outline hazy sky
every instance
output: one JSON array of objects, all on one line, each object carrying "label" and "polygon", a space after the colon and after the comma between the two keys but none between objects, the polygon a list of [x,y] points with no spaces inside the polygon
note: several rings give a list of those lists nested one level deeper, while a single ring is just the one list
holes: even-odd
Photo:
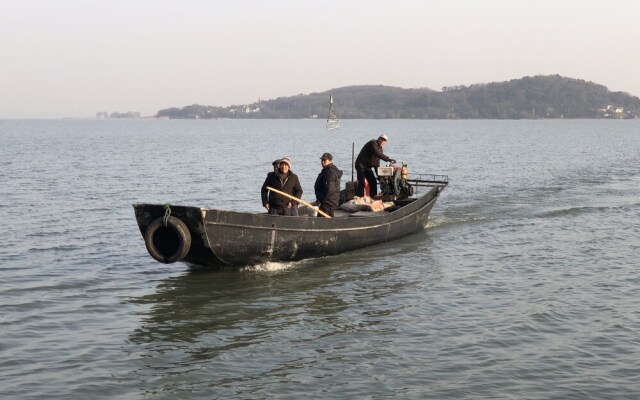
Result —
[{"label": "hazy sky", "polygon": [[613,90],[640,96],[640,0],[597,1],[593,0],[382,0],[226,0],[0,0],[0,118],[92,117],[99,111],[137,111],[149,116],[164,108],[194,104],[225,106],[304,93],[320,92],[347,85],[377,84],[410,88],[427,87],[439,91],[443,86],[513,80],[526,76],[555,74],[600,83]]}]

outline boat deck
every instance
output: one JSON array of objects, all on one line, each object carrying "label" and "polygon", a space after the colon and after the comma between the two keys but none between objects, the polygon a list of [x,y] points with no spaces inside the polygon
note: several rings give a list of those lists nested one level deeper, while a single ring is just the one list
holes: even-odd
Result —
[{"label": "boat deck", "polygon": [[[376,212],[370,211],[359,211],[351,213],[337,208],[334,212],[333,218],[338,218],[361,217],[367,217],[379,215],[390,211],[380,211]],[[300,216],[305,217],[315,218],[318,216],[314,215],[308,214],[303,210],[307,207],[301,207],[300,213],[299,211]]]}]

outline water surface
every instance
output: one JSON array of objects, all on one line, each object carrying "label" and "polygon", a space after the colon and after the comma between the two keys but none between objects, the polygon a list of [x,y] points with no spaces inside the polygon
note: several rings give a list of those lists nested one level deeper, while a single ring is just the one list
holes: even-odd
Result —
[{"label": "water surface", "polygon": [[[342,130],[326,132],[322,121],[233,121],[0,121],[0,214],[4,226],[0,233],[0,398],[130,399],[293,398],[584,399],[635,399],[640,397],[640,304],[637,254],[640,244],[640,126],[637,121],[341,121]],[[359,147],[384,132],[389,136],[387,155],[407,163],[411,172],[448,174],[452,181],[434,208],[427,231],[394,242],[334,257],[221,271],[156,263],[147,253],[130,205],[136,202],[156,202],[261,212],[259,190],[273,159],[288,155],[310,201],[321,154],[328,150],[349,179],[352,143]]]}]

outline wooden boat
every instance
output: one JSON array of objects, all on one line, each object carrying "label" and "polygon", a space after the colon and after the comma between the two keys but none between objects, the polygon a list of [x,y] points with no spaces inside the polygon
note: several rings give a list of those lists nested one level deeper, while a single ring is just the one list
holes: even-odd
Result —
[{"label": "wooden boat", "polygon": [[271,262],[293,261],[308,258],[329,256],[397,239],[424,229],[427,224],[430,211],[441,193],[448,183],[448,176],[430,176],[430,179],[406,179],[405,183],[415,187],[425,187],[425,192],[419,196],[394,196],[394,205],[390,211],[346,213],[331,219],[305,216],[278,216],[261,213],[238,212],[176,205],[146,204],[134,204],[135,215],[149,254],[158,261],[165,263],[180,261],[201,265],[242,266]]}]

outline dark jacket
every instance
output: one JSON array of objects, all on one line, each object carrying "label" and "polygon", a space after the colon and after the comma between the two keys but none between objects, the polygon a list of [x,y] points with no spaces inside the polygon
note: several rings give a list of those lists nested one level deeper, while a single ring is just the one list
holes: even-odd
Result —
[{"label": "dark jacket", "polygon": [[[289,171],[286,177],[282,177],[275,172],[269,172],[266,178],[261,190],[262,203],[264,207],[268,203],[271,208],[285,208],[291,200],[286,197],[274,192],[269,192],[269,195],[267,196],[268,189],[265,188],[268,186],[296,197],[301,198],[303,191],[299,182],[297,175]],[[297,207],[297,202],[293,202],[292,205]]]},{"label": "dark jacket", "polygon": [[340,180],[343,174],[343,172],[337,168],[334,164],[330,164],[322,169],[318,176],[314,185],[316,200],[320,203],[334,209],[338,207],[340,192]]},{"label": "dark jacket", "polygon": [[362,171],[369,170],[374,167],[376,168],[380,166],[380,159],[386,161],[390,161],[391,159],[383,153],[382,149],[377,140],[373,139],[368,142],[364,145],[356,159],[355,164],[356,169]]}]

